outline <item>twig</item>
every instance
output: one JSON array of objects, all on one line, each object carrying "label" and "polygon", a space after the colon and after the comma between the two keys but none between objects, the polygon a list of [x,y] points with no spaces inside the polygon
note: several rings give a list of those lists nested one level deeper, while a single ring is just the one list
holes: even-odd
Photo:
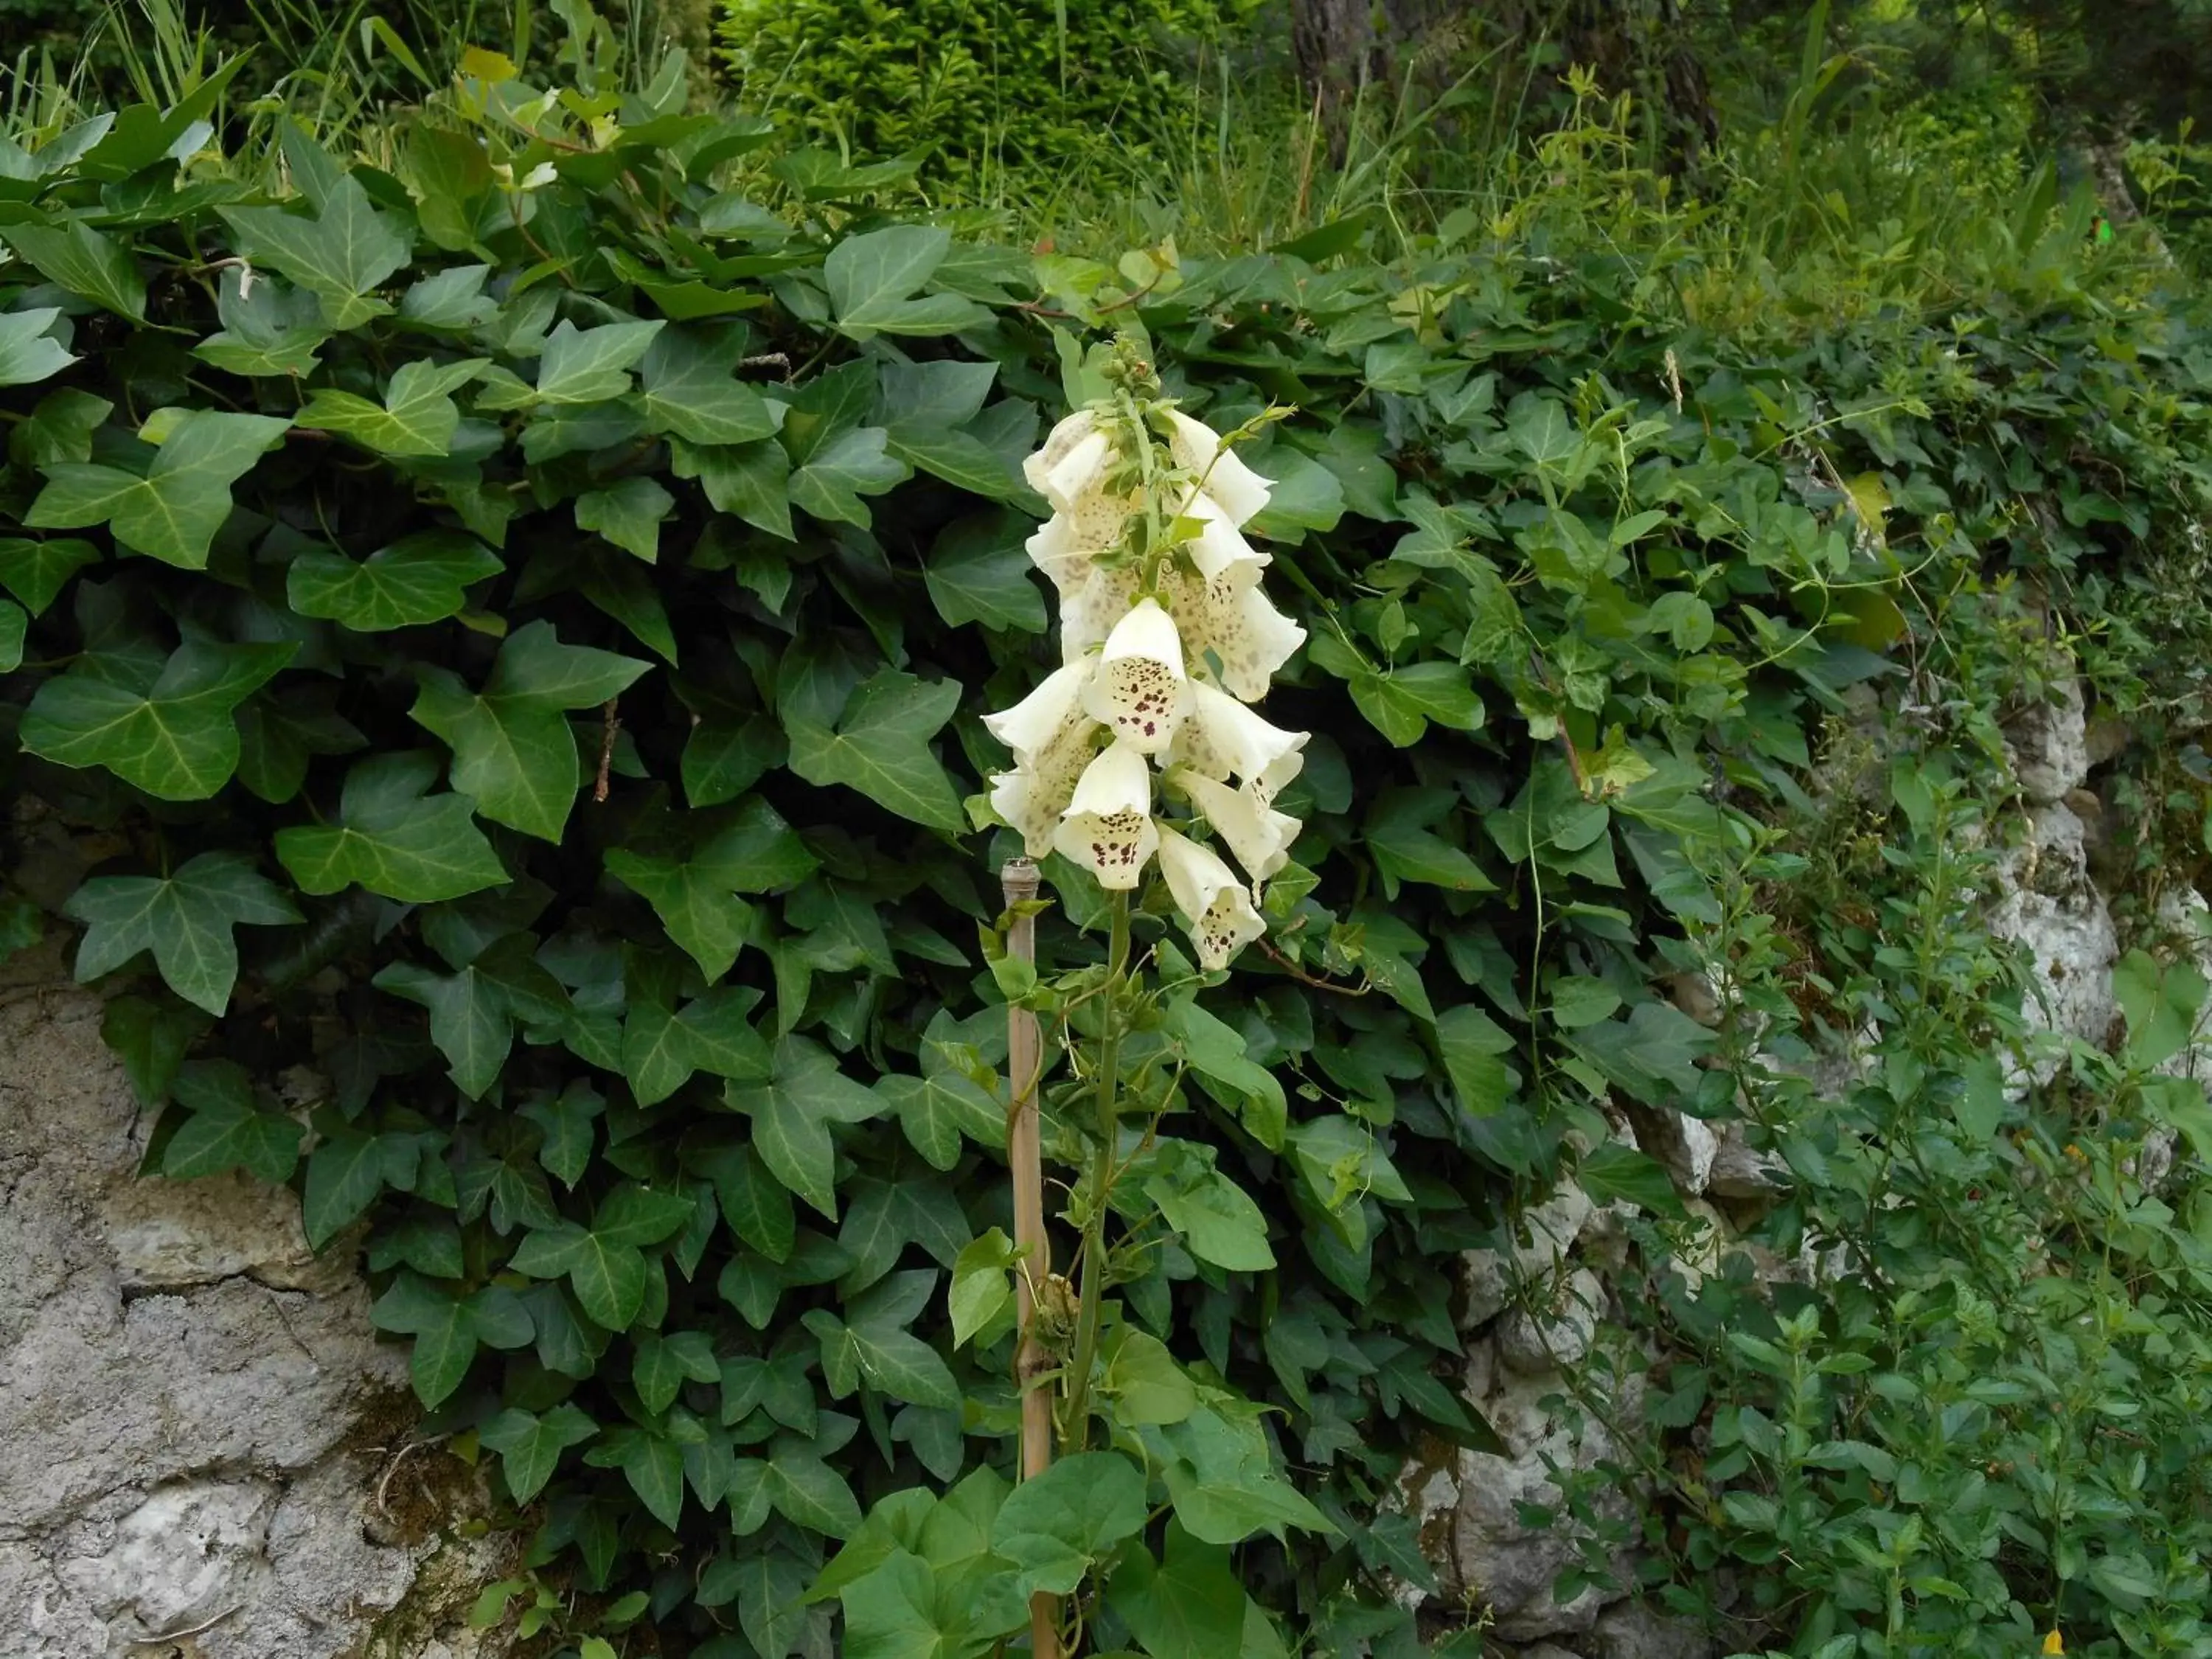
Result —
[{"label": "twig", "polygon": [[610,792],[610,771],[619,727],[618,696],[608,700],[603,708],[603,735],[593,791],[594,803],[603,804],[608,799]]},{"label": "twig", "polygon": [[246,1604],[242,1601],[233,1605],[196,1626],[156,1634],[125,1638],[128,1645],[149,1646],[171,1643],[204,1632],[241,1610]]},{"label": "twig", "polygon": [[1339,994],[1355,997],[1368,995],[1374,988],[1371,980],[1364,980],[1357,987],[1311,975],[1300,965],[1282,953],[1263,937],[1255,941],[1265,955],[1297,981],[1311,988],[1330,991]]},{"label": "twig", "polygon": [[392,1518],[386,1500],[389,1486],[407,1455],[415,1451],[437,1445],[450,1437],[443,1434],[428,1438],[404,1443],[392,1455],[379,1481],[373,1497],[373,1502],[378,1512],[386,1519]]}]

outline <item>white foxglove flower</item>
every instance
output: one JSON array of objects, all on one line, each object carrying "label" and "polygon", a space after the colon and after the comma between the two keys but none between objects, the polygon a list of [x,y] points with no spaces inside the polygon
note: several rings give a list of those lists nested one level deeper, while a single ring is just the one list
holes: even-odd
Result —
[{"label": "white foxglove flower", "polygon": [[1202,683],[1194,683],[1189,714],[1178,729],[1170,753],[1172,764],[1187,767],[1211,780],[1241,779],[1262,806],[1271,805],[1279,790],[1297,776],[1303,765],[1302,750],[1310,734],[1278,728],[1236,698]]},{"label": "white foxglove flower", "polygon": [[1265,507],[1270,495],[1270,483],[1252,471],[1232,451],[1222,450],[1218,435],[1206,425],[1176,410],[1167,416],[1170,426],[1170,451],[1174,462],[1202,480],[1201,489],[1226,511],[1234,525],[1242,526]]},{"label": "white foxglove flower", "polygon": [[1079,501],[1099,492],[1116,459],[1113,437],[1090,411],[1079,411],[1061,421],[1048,435],[1043,447],[1024,462],[1024,477],[1060,512],[1071,512]]},{"label": "white foxglove flower", "polygon": [[1083,772],[1057,830],[1054,845],[1068,859],[1092,871],[1103,887],[1112,891],[1133,890],[1159,842],[1159,832],[1151,813],[1151,774],[1144,754],[1125,743],[1116,742],[1097,755]]},{"label": "white foxglove flower", "polygon": [[1063,662],[1073,665],[1104,643],[1117,623],[1129,610],[1135,599],[1142,573],[1131,566],[1110,568],[1091,565],[1080,586],[1073,593],[1063,592],[1060,615]]},{"label": "white foxglove flower", "polygon": [[1265,922],[1254,906],[1250,894],[1223,860],[1209,848],[1164,827],[1159,830],[1158,856],[1170,893],[1197,949],[1200,968],[1209,970],[1223,968],[1242,947],[1265,934]]},{"label": "white foxglove flower", "polygon": [[1253,702],[1263,696],[1274,675],[1306,640],[1306,630],[1281,614],[1261,590],[1254,586],[1235,595],[1225,619],[1217,618],[1206,645],[1219,662],[1221,687],[1240,701]]},{"label": "white foxglove flower", "polygon": [[1091,758],[1097,725],[1082,708],[1082,692],[1090,672],[1086,666],[1071,666],[1055,672],[1013,708],[984,716],[986,729],[1014,752],[1015,769],[993,776],[992,805],[1001,818],[1021,834],[1030,856],[1041,859],[1051,850],[1061,816],[1067,807],[1079,779]]},{"label": "white foxglove flower", "polygon": [[1103,646],[1096,672],[1084,691],[1084,706],[1092,718],[1110,727],[1116,739],[1149,755],[1166,749],[1189,708],[1191,689],[1175,623],[1156,601],[1148,596],[1119,619]]},{"label": "white foxglove flower", "polygon": [[1170,774],[1170,781],[1194,805],[1230,848],[1255,884],[1279,872],[1289,860],[1288,848],[1300,827],[1300,820],[1276,811],[1258,800],[1249,789],[1235,788],[1185,768]]}]

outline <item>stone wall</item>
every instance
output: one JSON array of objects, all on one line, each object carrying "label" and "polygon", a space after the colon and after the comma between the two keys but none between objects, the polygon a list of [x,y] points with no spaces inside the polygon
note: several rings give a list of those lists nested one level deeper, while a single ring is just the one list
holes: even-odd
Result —
[{"label": "stone wall", "polygon": [[28,1659],[489,1659],[504,1649],[462,1626],[476,1590],[511,1561],[508,1535],[461,1524],[485,1508],[474,1474],[436,1447],[406,1449],[416,1421],[402,1349],[375,1338],[352,1251],[335,1247],[319,1260],[306,1248],[294,1195],[236,1176],[183,1183],[137,1176],[149,1123],[99,1036],[101,1005],[48,957],[33,957],[0,983],[0,1653]]},{"label": "stone wall", "polygon": [[[1643,1379],[1631,1375],[1603,1390],[1603,1424],[1573,1408],[1568,1371],[1589,1352],[1597,1324],[1616,1316],[1610,1269],[1620,1258],[1618,1217],[1568,1183],[1518,1217],[1515,1248],[1464,1255],[1458,1316],[1468,1349],[1463,1391],[1504,1443],[1499,1454],[1452,1451],[1407,1465],[1397,1501],[1414,1519],[1440,1587],[1429,1594],[1405,1586],[1402,1598],[1455,1624],[1474,1616],[1524,1659],[1708,1659],[1722,1648],[1698,1628],[1666,1619],[1621,1590],[1588,1589],[1562,1602],[1553,1591],[1559,1575],[1583,1558],[1565,1528],[1524,1522],[1523,1506],[1551,1510],[1562,1499],[1554,1470],[1588,1472],[1616,1457],[1615,1435],[1637,1432]],[[2006,736],[2016,789],[2012,823],[1996,826],[2003,852],[1984,915],[1991,933],[2015,946],[2028,973],[2030,1025],[2103,1048],[2123,1036],[2112,985],[2120,946],[2107,895],[2119,866],[2110,855],[2112,805],[2092,785],[2125,737],[2087,722],[2080,687],[2069,682],[2008,723]],[[1732,1251],[1747,1253],[1756,1279],[1814,1282],[1841,1270],[1841,1257],[1783,1262],[1735,1235],[1723,1211],[1771,1201],[1787,1176],[1786,1165],[1747,1144],[1740,1127],[1627,1108],[1615,1133],[1665,1164],[1686,1210],[1706,1226],[1703,1250],[1671,1266],[1693,1282]],[[2212,912],[2194,890],[2166,894],[2156,924],[2212,977]],[[1848,1050],[1823,1055],[1808,1073],[1824,1096],[1849,1087],[1858,1062]],[[2161,1067],[2178,1075],[2212,1076],[2212,1047],[2199,1043]],[[2170,1138],[2146,1148],[2148,1185],[2171,1163]],[[1695,1018],[1718,1011],[1709,985],[1679,1000]],[[1631,1517],[1640,1495],[1627,1487],[1613,1492],[1613,1518]],[[1622,1555],[1608,1564],[1615,1584],[1632,1583],[1634,1561]],[[2037,1065],[2037,1081],[2047,1080],[2062,1061],[2054,1053]]]}]

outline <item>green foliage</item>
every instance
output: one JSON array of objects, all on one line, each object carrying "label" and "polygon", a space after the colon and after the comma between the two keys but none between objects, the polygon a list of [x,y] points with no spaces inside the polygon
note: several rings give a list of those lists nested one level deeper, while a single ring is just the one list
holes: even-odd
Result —
[{"label": "green foliage", "polygon": [[1179,86],[1178,58],[1200,43],[1212,43],[1255,9],[1253,0],[1142,0],[1112,6],[1062,3],[1060,0],[927,0],[889,8],[852,0],[728,0],[716,32],[747,105],[788,117],[800,131],[847,154],[872,158],[927,152],[960,169],[999,163],[1039,162],[1095,146],[1110,131],[1139,148]]},{"label": "green foliage", "polygon": [[[1769,844],[1804,805],[1811,738],[1908,663],[1930,744],[1993,757],[2002,702],[2045,661],[2005,624],[2008,571],[2032,575],[2049,608],[2126,619],[2084,643],[2105,684],[2158,708],[2193,660],[2191,619],[2156,601],[2205,504],[2203,374],[2185,309],[2153,292],[2126,245],[2100,251],[2083,208],[2020,203],[2010,255],[1978,266],[1972,309],[1826,308],[1783,357],[1671,241],[1640,264],[1552,204],[1493,238],[1474,216],[1416,230],[1385,264],[1364,221],[1269,255],[1032,256],[859,205],[887,175],[814,155],[750,159],[763,124],[687,108],[680,73],[612,91],[611,77],[551,101],[491,65],[397,117],[374,167],[289,134],[271,157],[165,156],[175,137],[94,161],[106,139],[44,135],[0,238],[79,255],[0,265],[11,349],[1,581],[19,604],[12,785],[102,836],[103,866],[79,888],[87,975],[110,975],[108,1036],[161,1121],[155,1166],[295,1180],[320,1243],[364,1223],[380,1327],[412,1338],[413,1376],[438,1428],[497,1452],[506,1496],[617,1630],[649,1614],[666,1650],[978,1652],[1025,1624],[1029,1589],[1080,1590],[1099,1650],[1404,1652],[1418,1639],[1382,1576],[1419,1571],[1404,1530],[1376,1521],[1410,1452],[1493,1443],[1455,1387],[1459,1340],[1440,1261],[1497,1240],[1520,1199],[1573,1175],[1674,1227],[1674,1195],[1608,1113],[1735,1110],[1739,1080],[1812,1185],[1793,1223],[1803,1235],[1850,1223],[1881,1276],[1761,1334],[1758,1300],[1657,1303],[1723,1407],[1741,1460],[1711,1477],[1740,1498],[1700,1521],[1681,1583],[1716,1562],[1769,1567],[1767,1497],[1788,1480],[1826,1502],[1867,1472],[1757,1439],[1779,1412],[1812,1433],[1839,1376],[1981,1376],[2034,1359],[2069,1423],[2154,1356],[2132,1313],[2095,1344],[2066,1322],[2089,1279],[2045,1273],[2030,1298],[2032,1187],[1987,1243],[1956,1184],[2027,1152],[2003,1134],[1966,1146],[1900,1115],[1936,1101],[1980,1132],[1988,1080],[1964,1063],[2006,1034],[1981,1012],[1996,962],[1960,919],[1973,873],[1940,863],[1959,836],[1940,779],[1893,785],[1919,874],[1879,890],[1847,862],[1824,890],[1875,892],[1874,923],[1843,904],[1817,952],[1782,948],[1824,889]],[[1149,349],[1170,391],[1224,430],[1295,402],[1243,452],[1278,493],[1258,525],[1310,638],[1270,714],[1315,734],[1284,808],[1305,817],[1300,865],[1270,886],[1273,958],[1205,986],[1176,952],[1164,916],[1139,908],[1157,985],[1126,1054],[1135,1103],[1110,1143],[1082,1089],[1099,1000],[1067,994],[1106,918],[1050,868],[1036,981],[994,972],[994,860],[1013,843],[975,831],[981,775],[1002,761],[979,716],[1048,667],[1020,477],[1047,415],[1091,395],[1086,339],[1121,327]],[[1056,1165],[1111,1169],[1058,1189],[1065,1229],[1111,1185],[1094,1377],[1116,1432],[1108,1462],[1010,1492],[1013,1260],[1000,1154],[1004,986],[1063,1016],[1048,1025],[1047,1149]],[[2099,1631],[2181,1606],[2178,1566],[2137,1564],[2106,1528],[2056,1593],[2050,1531],[1943,1571],[1938,1632]],[[1740,1032],[1697,1025],[1655,990],[1661,975],[1724,963],[1778,1027],[1795,1028],[1790,975],[1858,973],[1837,1018],[1881,1029],[1880,1099],[1759,1085]],[[2134,1060],[2072,1060],[2083,1094],[1993,1109],[2061,1147],[2081,1098],[2204,1130],[2184,1093],[2142,1073],[2189,997],[2131,968]],[[1790,1522],[1795,1566],[1752,1577],[1778,1625],[1891,1641],[1893,1602],[1842,1579],[1809,1512]],[[2181,1474],[2097,1461],[2143,1536],[2192,1540]],[[2177,1229],[2152,1229],[2146,1273],[2191,1269]],[[258,1081],[303,1066],[329,1085],[303,1106]],[[538,1628],[570,1632],[559,1595],[517,1583]],[[1881,1370],[1821,1375],[1829,1349],[1877,1352]],[[1547,159],[1598,167],[1601,125]],[[2185,1449],[2186,1379],[2156,1418]],[[1955,1258],[1910,1254],[1941,1212]]]}]

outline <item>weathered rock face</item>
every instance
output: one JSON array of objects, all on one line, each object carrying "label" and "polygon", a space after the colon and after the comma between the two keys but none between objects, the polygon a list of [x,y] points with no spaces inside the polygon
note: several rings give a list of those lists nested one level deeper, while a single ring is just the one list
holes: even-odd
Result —
[{"label": "weathered rock face", "polygon": [[469,1599],[506,1564],[503,1543],[453,1543],[395,1510],[423,1510],[422,1481],[439,1466],[455,1486],[460,1466],[433,1450],[391,1466],[413,1422],[402,1351],[374,1340],[365,1290],[343,1251],[318,1261],[306,1247],[293,1195],[236,1178],[175,1183],[137,1176],[146,1126],[100,1036],[98,999],[55,981],[51,962],[36,981],[0,989],[0,1649],[17,1659],[351,1659],[372,1651],[416,1659],[465,1659],[503,1650],[461,1629]]}]

